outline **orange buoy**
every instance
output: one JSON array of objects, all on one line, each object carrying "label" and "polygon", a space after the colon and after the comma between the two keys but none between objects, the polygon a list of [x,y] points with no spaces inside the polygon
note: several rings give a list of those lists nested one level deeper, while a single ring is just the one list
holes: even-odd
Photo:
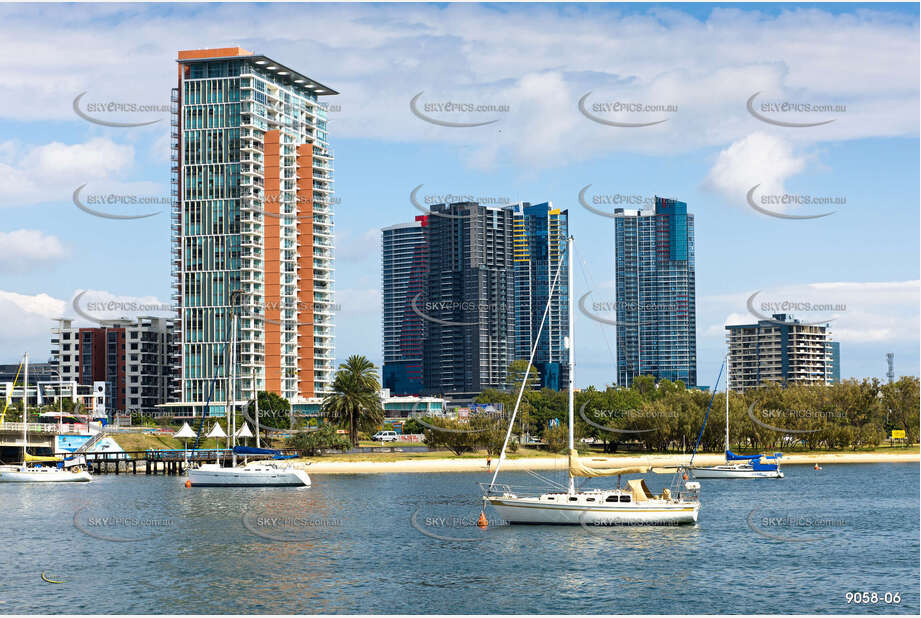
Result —
[{"label": "orange buoy", "polygon": [[186,480],[185,485],[186,488],[190,488],[192,485],[190,480]]},{"label": "orange buoy", "polygon": [[488,526],[488,522],[486,518],[485,514],[482,510],[477,522],[477,526],[482,529],[486,529]]},{"label": "orange buoy", "polygon": [[822,469],[821,468],[818,464],[819,463],[815,463],[814,468],[814,470],[818,471]]},{"label": "orange buoy", "polygon": [[687,481],[689,477],[688,476],[687,472],[684,472],[682,476],[683,480]]}]

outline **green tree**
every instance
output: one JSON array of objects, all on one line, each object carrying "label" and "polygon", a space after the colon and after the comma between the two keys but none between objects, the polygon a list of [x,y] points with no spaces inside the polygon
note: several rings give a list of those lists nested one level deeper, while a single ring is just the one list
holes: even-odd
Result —
[{"label": "green tree", "polygon": [[348,357],[347,361],[339,366],[332,385],[332,392],[323,399],[322,410],[324,415],[333,422],[348,428],[350,441],[353,446],[358,445],[358,431],[373,431],[382,424],[384,415],[379,393],[381,387],[377,377],[377,367],[365,357],[360,355],[353,355]]},{"label": "green tree", "polygon": [[478,445],[477,429],[469,424],[457,420],[426,418],[425,422],[430,426],[424,431],[426,445],[430,448],[445,448],[458,455],[475,450]]},{"label": "green tree", "polygon": [[649,398],[654,398],[656,394],[655,378],[652,376],[645,375],[647,376],[638,376],[634,377],[631,384],[631,388],[639,393],[641,396]]},{"label": "green tree", "polygon": [[[259,407],[259,424],[262,426],[280,429],[289,429],[293,428],[292,423],[293,419],[290,402],[285,398],[273,392],[261,391],[257,394]],[[255,422],[255,400],[249,400],[247,407],[247,415]]]},{"label": "green tree", "polygon": [[315,456],[319,453],[321,449],[332,449],[346,451],[350,449],[351,445],[349,440],[344,436],[337,433],[335,427],[327,424],[314,431],[305,431],[299,432],[287,439],[287,447],[296,449],[305,456]]},{"label": "green tree", "polygon": [[[510,392],[514,393],[516,398],[524,379],[525,371],[528,365],[528,361],[519,359],[511,362],[508,367],[507,372],[507,384]],[[528,376],[526,389],[531,390],[538,390],[540,381],[539,374],[536,368],[532,366],[528,372]]]},{"label": "green tree", "polygon": [[[468,423],[469,428],[477,432],[473,434],[475,446],[486,450],[489,455],[496,456],[500,454],[508,429],[507,420],[499,416],[492,416],[480,415],[471,418]],[[518,448],[518,440],[510,439],[507,452],[516,452]]]},{"label": "green tree", "polygon": [[420,434],[424,433],[425,427],[417,419],[413,418],[409,418],[404,422],[402,430],[402,434]]},{"label": "green tree", "polygon": [[917,377],[905,376],[890,384],[883,385],[880,390],[882,394],[881,404],[886,416],[884,422],[887,431],[894,429],[905,429],[909,445],[913,444],[919,440],[919,390],[921,383]]},{"label": "green tree", "polygon": [[564,453],[568,452],[568,425],[562,423],[544,430],[543,437],[548,449],[553,452],[560,453]]}]

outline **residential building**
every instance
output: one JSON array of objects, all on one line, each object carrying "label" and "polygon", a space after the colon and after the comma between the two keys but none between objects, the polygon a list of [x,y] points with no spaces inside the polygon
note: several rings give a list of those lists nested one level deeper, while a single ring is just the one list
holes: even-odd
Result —
[{"label": "residential building", "polygon": [[235,401],[250,401],[257,390],[274,392],[297,404],[329,393],[334,371],[332,157],[328,143],[326,110],[319,97],[338,93],[301,73],[263,55],[232,47],[178,52],[178,83],[172,94],[172,255],[173,299],[178,311],[178,400],[162,411],[177,416],[198,415],[209,402],[208,415],[222,416],[228,396],[232,313],[239,316],[234,362],[237,378]]},{"label": "residential building", "polygon": [[[75,327],[71,319],[59,318],[57,327],[52,330],[51,347],[51,365],[56,369],[42,379],[46,389],[56,384],[95,387],[104,384],[105,391],[106,413],[110,418],[117,412],[136,412],[153,415],[157,410],[156,406],[171,401],[174,396],[175,377],[172,352],[175,346],[175,322],[169,318],[143,316],[135,320],[120,319],[103,321],[95,327]],[[83,389],[62,387],[63,392],[73,397]]]},{"label": "residential building", "polygon": [[423,352],[423,386],[426,394],[469,398],[488,388],[505,388],[508,366],[515,357],[514,270],[514,251],[513,211],[503,207],[484,206],[474,202],[433,205],[428,216],[428,262],[425,299],[420,305],[425,325]]},{"label": "residential building", "polygon": [[729,377],[731,390],[739,392],[762,386],[767,383],[792,384],[831,384],[835,382],[836,364],[833,342],[829,341],[830,331],[829,325],[804,324],[787,314],[774,314],[771,319],[763,319],[754,324],[726,326],[729,355]]},{"label": "residential building", "polygon": [[[537,339],[534,363],[540,377],[540,387],[556,390],[567,390],[569,381],[567,340],[568,334],[568,310],[570,299],[567,273],[569,257],[566,253],[566,244],[569,232],[568,211],[554,208],[549,202],[533,205],[526,202],[506,207],[513,212],[515,358],[527,360]],[[556,292],[551,297],[550,292],[554,278],[559,270]],[[550,309],[541,331],[540,328],[549,300]]]},{"label": "residential building", "polygon": [[830,372],[829,384],[837,384],[841,382],[840,373],[840,342],[832,341],[828,341],[828,356],[830,365],[829,374]]},{"label": "residential building", "polygon": [[[541,379],[541,386],[558,390],[568,388],[568,352],[564,344],[568,335],[568,294],[566,240],[568,233],[568,211],[557,209],[550,203],[486,206],[472,202],[433,205],[429,214],[416,217],[415,221],[382,229],[383,352],[382,385],[398,395],[442,395],[456,402],[470,401],[486,388],[506,389],[508,367],[513,360],[527,360],[536,341],[535,365]],[[537,335],[549,298],[551,309],[538,341]],[[556,293],[550,298],[550,287],[558,268],[561,272]]]},{"label": "residential building", "polygon": [[425,324],[420,312],[414,311],[413,306],[423,302],[426,281],[428,244],[426,238],[428,215],[418,215],[413,222],[394,225],[382,229],[382,289],[383,353],[382,386],[397,395],[417,395],[423,391],[423,344]]},{"label": "residential building", "polygon": [[681,381],[690,388],[697,385],[696,344],[696,306],[694,216],[688,213],[686,203],[656,196],[654,209],[635,211],[615,210],[615,253],[617,360],[617,379],[619,385],[629,387],[636,376],[652,376],[657,380]]}]

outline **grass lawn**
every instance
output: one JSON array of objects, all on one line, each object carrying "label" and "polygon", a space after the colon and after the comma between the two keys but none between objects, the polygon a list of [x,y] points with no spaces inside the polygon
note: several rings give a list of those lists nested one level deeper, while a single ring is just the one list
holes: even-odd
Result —
[{"label": "grass lawn", "polygon": [[[185,441],[168,436],[161,436],[144,433],[114,433],[109,435],[126,451],[144,451],[150,449],[182,449]],[[217,444],[217,439],[205,439],[200,442],[199,448],[204,449],[222,448],[224,445],[224,440],[220,440],[220,448]],[[194,443],[194,438],[186,441],[190,448]]]}]

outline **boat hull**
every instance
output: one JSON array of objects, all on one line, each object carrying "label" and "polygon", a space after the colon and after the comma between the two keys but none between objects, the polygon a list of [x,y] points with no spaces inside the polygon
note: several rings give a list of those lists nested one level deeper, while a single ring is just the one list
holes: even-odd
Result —
[{"label": "boat hull", "polygon": [[783,471],[777,470],[757,471],[750,468],[720,467],[713,467],[711,468],[691,468],[691,474],[696,479],[727,479],[758,478],[784,478]]},{"label": "boat hull", "polygon": [[512,524],[554,524],[595,526],[600,525],[668,525],[693,524],[698,520],[699,503],[666,503],[605,506],[601,504],[595,506],[558,504],[551,504],[520,498],[492,497],[487,499],[502,519]]},{"label": "boat hull", "polygon": [[214,465],[204,465],[198,468],[189,470],[188,479],[193,487],[294,487],[311,486],[311,481],[306,471],[290,467],[273,469],[237,467],[225,468]]},{"label": "boat hull", "polygon": [[76,472],[54,468],[44,468],[40,469],[32,468],[25,470],[20,468],[12,470],[4,469],[0,471],[0,482],[13,482],[30,483],[53,482],[88,482],[92,481],[92,477],[88,471],[84,470]]}]

